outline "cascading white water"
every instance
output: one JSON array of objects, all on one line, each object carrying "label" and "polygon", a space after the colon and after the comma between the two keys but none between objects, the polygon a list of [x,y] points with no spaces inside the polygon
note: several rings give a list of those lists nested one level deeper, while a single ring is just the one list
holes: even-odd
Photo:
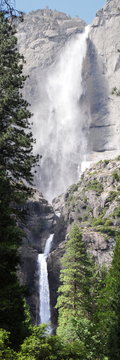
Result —
[{"label": "cascading white water", "polygon": [[48,279],[47,262],[46,260],[48,255],[50,251],[51,246],[53,237],[53,234],[51,234],[47,240],[46,243],[44,251],[44,253],[38,255],[38,262],[39,280],[39,296],[40,300],[39,305],[39,315],[40,323],[43,323],[48,324],[50,321],[50,303],[49,284]]},{"label": "cascading white water", "polygon": [[86,147],[85,126],[85,119],[80,104],[80,99],[84,93],[84,89],[82,81],[82,76],[83,62],[86,54],[88,33],[89,33],[89,26],[87,26],[84,33],[79,34],[70,39],[62,51],[58,61],[53,65],[49,71],[44,92],[44,103],[39,105],[39,116],[36,115],[34,121],[34,132],[36,140],[36,153],[39,152],[42,156],[39,174],[36,180],[37,185],[45,196],[49,200],[61,193],[71,184],[78,180],[78,167],[80,168],[81,160],[85,158]]}]

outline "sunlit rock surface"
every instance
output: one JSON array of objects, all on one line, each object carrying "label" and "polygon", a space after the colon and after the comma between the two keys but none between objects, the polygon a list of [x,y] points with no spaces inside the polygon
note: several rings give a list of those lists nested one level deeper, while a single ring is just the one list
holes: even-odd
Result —
[{"label": "sunlit rock surface", "polygon": [[91,26],[88,45],[88,52],[85,66],[87,75],[85,76],[86,86],[86,99],[91,115],[91,120],[88,144],[88,157],[95,161],[100,159],[111,158],[116,156],[120,151],[120,98],[116,94],[115,88],[120,90],[120,45],[119,41],[120,37],[120,13],[119,0],[109,0],[103,8],[96,15],[96,17]]},{"label": "sunlit rock surface", "polygon": [[[35,152],[42,154],[41,164],[35,180],[37,188],[43,192],[45,197],[50,200],[57,195],[66,190],[67,186],[78,180],[79,173],[92,162],[107,158],[113,158],[119,154],[120,146],[120,127],[119,123],[120,115],[120,97],[115,94],[119,92],[120,76],[120,46],[119,42],[120,36],[120,13],[119,0],[109,0],[103,8],[97,14],[90,28],[86,54],[83,59],[83,64],[81,69],[81,73],[77,70],[76,57],[81,57],[82,50],[75,54],[74,59],[75,62],[73,66],[74,70],[71,75],[70,88],[74,88],[75,71],[78,71],[78,79],[81,85],[69,100],[68,105],[68,132],[65,124],[60,125],[60,120],[63,116],[63,113],[59,116],[60,111],[57,106],[63,108],[63,95],[67,82],[66,77],[64,80],[64,72],[60,73],[59,62],[62,55],[69,68],[69,60],[73,55],[73,46],[70,42],[71,49],[68,60],[65,59],[66,44],[84,31],[85,26],[85,22],[78,18],[73,19],[60,12],[54,11],[48,9],[35,11],[24,16],[24,21],[19,23],[17,28],[18,44],[20,51],[25,57],[26,63],[24,67],[25,73],[30,75],[25,84],[24,95],[31,105],[31,109],[34,113],[33,122],[33,132],[36,139]],[[70,131],[73,125],[69,119],[69,108],[72,101],[75,108],[71,110],[73,119],[76,111],[80,113],[77,116],[76,130]],[[69,141],[72,146],[74,156],[71,156],[71,147],[69,151]],[[62,92],[60,91],[61,81],[63,81],[63,88]],[[76,137],[76,147],[74,146],[75,142],[74,137]],[[74,104],[74,96],[76,96],[76,101]],[[62,132],[60,126],[62,126],[63,130]],[[63,150],[61,154],[61,146]]]}]

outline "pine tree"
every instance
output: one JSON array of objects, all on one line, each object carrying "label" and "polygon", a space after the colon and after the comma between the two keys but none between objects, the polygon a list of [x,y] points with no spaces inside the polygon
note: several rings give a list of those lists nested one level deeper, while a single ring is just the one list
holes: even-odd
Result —
[{"label": "pine tree", "polygon": [[98,296],[97,319],[97,332],[98,330],[100,335],[101,341],[101,354],[107,355],[110,360],[120,360],[120,235],[118,234],[116,238],[116,243],[114,251],[112,263],[111,267],[108,272],[104,281],[104,285]]},{"label": "pine tree", "polygon": [[[81,340],[84,344],[85,338],[85,331],[87,335],[87,329],[91,327],[91,323],[92,315],[94,311],[93,289],[94,269],[94,265],[92,260],[90,256],[87,251],[85,243],[83,242],[81,233],[78,226],[74,225],[70,231],[69,238],[66,242],[65,253],[62,260],[62,268],[60,277],[62,284],[58,289],[59,293],[57,304],[57,308],[59,308],[58,326],[57,333],[58,335],[63,336],[64,339],[69,340]],[[84,334],[80,331],[81,327]]]},{"label": "pine tree", "polygon": [[15,30],[14,28],[5,17],[3,13],[1,13],[0,18],[0,55],[1,53],[0,62],[0,90],[1,94],[0,103],[0,116],[1,120],[0,127],[0,146],[1,150],[0,157],[1,172],[11,180],[12,191],[18,189],[18,192],[25,193],[27,192],[27,188],[23,182],[24,181],[31,182],[33,178],[31,171],[32,166],[36,165],[36,158],[32,154],[32,150],[33,138],[30,129],[30,124],[28,119],[32,116],[28,108],[28,103],[23,99],[21,91],[24,84],[25,78],[22,74],[23,64],[22,66],[23,57],[17,52],[17,40],[15,36]]},{"label": "pine tree", "polygon": [[[16,274],[16,270],[19,260],[18,251],[23,235],[23,233],[19,226],[21,213],[20,206],[28,197],[31,192],[31,186],[33,178],[32,168],[36,165],[37,159],[32,153],[33,145],[33,139],[29,120],[31,116],[27,103],[22,96],[22,89],[24,84],[25,78],[22,74],[23,64],[23,58],[17,50],[17,40],[15,36],[15,29],[8,15],[11,14],[11,6],[9,11],[9,1],[2,1],[2,10],[0,13],[0,97],[0,219],[1,223],[0,244],[0,274],[1,278],[0,307],[0,326],[7,330],[12,332],[11,337],[14,347],[19,345],[26,333],[24,307],[23,293],[22,289],[19,285]],[[4,11],[4,2],[7,6]]]}]

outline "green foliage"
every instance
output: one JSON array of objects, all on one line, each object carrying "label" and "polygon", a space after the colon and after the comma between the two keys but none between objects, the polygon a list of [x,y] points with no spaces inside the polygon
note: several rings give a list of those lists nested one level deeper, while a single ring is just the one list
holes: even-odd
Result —
[{"label": "green foliage", "polygon": [[[0,94],[1,92],[0,101],[0,163],[0,217],[1,221],[0,236],[0,282],[1,286],[0,301],[0,327],[11,332],[10,339],[14,347],[17,348],[27,334],[27,324],[25,323],[24,300],[24,295],[23,288],[19,285],[16,274],[16,269],[19,262],[18,249],[21,243],[23,236],[23,232],[19,225],[22,214],[20,207],[31,193],[31,188],[27,185],[32,183],[33,176],[32,169],[36,164],[37,159],[33,155],[32,150],[34,141],[32,137],[29,120],[31,116],[27,102],[23,99],[21,91],[23,87],[25,79],[22,73],[24,59],[17,50],[17,40],[15,36],[15,29],[11,21],[6,14],[6,10],[0,13]],[[8,7],[8,15],[10,14],[9,9],[10,1],[2,1],[3,10],[5,3]]]},{"label": "green foliage", "polygon": [[27,196],[27,187],[24,183],[24,180],[31,183],[33,176],[31,169],[36,163],[36,158],[32,155],[33,139],[30,129],[30,123],[28,119],[32,116],[30,112],[27,108],[29,104],[24,100],[20,91],[23,87],[25,78],[22,74],[22,67],[23,57],[18,53],[16,45],[17,44],[17,40],[15,36],[15,29],[2,13],[0,15],[0,51],[1,55],[0,62],[0,89],[1,93],[0,102],[0,116],[2,120],[0,126],[0,143],[1,149],[0,166],[3,177],[7,177],[11,181],[12,193],[12,200],[16,199],[19,194]]},{"label": "green foliage", "polygon": [[112,176],[114,180],[119,181],[120,179],[120,171],[117,171],[117,170],[113,172],[112,175]]},{"label": "green foliage", "polygon": [[[82,349],[86,350],[86,344],[84,343],[83,334],[81,339],[78,335],[78,325],[77,321],[82,321],[88,325],[87,319],[92,317],[93,309],[95,305],[93,297],[94,289],[93,285],[96,282],[93,262],[90,256],[87,252],[85,243],[83,242],[81,233],[78,226],[74,225],[71,230],[69,236],[66,246],[65,253],[62,260],[61,280],[62,284],[59,288],[59,295],[56,308],[59,308],[59,313],[57,333],[58,335],[63,337],[66,341],[79,341],[81,345]],[[82,326],[85,328],[85,332],[87,331],[85,326]]]},{"label": "green foliage", "polygon": [[104,280],[104,285],[100,291],[98,298],[97,322],[97,332],[98,330],[100,335],[101,341],[101,353],[108,356],[109,360],[119,360],[120,356],[120,340],[119,342],[120,336],[120,234],[116,238],[116,243],[113,256],[112,265],[106,276]]},{"label": "green foliage", "polygon": [[74,184],[70,186],[70,193],[72,193],[78,190],[78,184]]},{"label": "green foliage", "polygon": [[72,205],[74,207],[75,204],[77,199],[74,194],[74,191],[75,193],[78,189],[78,184],[75,184],[71,185],[69,189],[69,193],[68,200],[67,201],[68,205]]},{"label": "green foliage", "polygon": [[33,328],[32,335],[24,340],[24,342],[21,346],[21,350],[18,356],[18,359],[21,360],[25,359],[25,360],[29,359],[33,360],[38,359],[46,359],[46,354],[49,355],[49,350],[50,352],[49,345],[47,348],[47,345],[45,343],[45,326],[38,326],[34,327]]},{"label": "green foliage", "polygon": [[68,204],[72,203],[73,205],[75,202],[75,200],[73,194],[70,193],[68,199]]},{"label": "green foliage", "polygon": [[105,202],[105,205],[107,205],[107,203],[111,202],[117,197],[118,193],[117,191],[111,191],[109,194],[109,195]]},{"label": "green foliage", "polygon": [[112,90],[112,94],[114,95],[114,94],[118,96],[120,96],[120,90],[116,87],[115,86]]},{"label": "green foliage", "polygon": [[33,327],[32,333],[30,337],[26,338],[23,344],[22,344],[20,352],[19,351],[17,360],[72,360],[84,360],[86,356],[86,353],[82,346],[80,342],[73,342],[69,344],[64,343],[63,339],[57,336],[51,336],[46,333],[45,325],[41,325],[37,327]]},{"label": "green foliage", "polygon": [[100,216],[97,218],[93,219],[93,226],[104,225],[106,221],[106,219],[101,216]]},{"label": "green foliage", "polygon": [[9,340],[9,335],[10,335],[8,331],[7,333],[4,329],[0,329],[0,359],[3,360],[17,360],[17,355],[14,351],[14,350],[11,349],[9,345],[10,345]]},{"label": "green foliage", "polygon": [[110,160],[105,159],[103,162],[106,164],[104,165],[108,165],[110,161]]},{"label": "green foliage", "polygon": [[113,224],[113,221],[112,220],[107,218],[102,218],[104,217],[100,216],[97,218],[93,219],[93,226],[97,226],[97,230],[103,232],[108,232],[106,231],[108,230],[104,231],[104,229],[107,229],[109,230],[109,226],[110,228]]},{"label": "green foliage", "polygon": [[119,206],[115,208],[113,213],[112,214],[113,217],[120,217],[120,206]]},{"label": "green foliage", "polygon": [[101,218],[105,216],[106,212],[106,209],[101,207],[98,208],[99,212]]},{"label": "green foliage", "polygon": [[97,196],[98,196],[102,193],[103,189],[103,185],[96,179],[91,181],[87,184],[87,188],[90,190],[91,190],[95,191]]},{"label": "green foliage", "polygon": [[97,231],[107,234],[108,236],[112,236],[115,237],[117,230],[116,231],[115,227],[113,227],[106,225],[102,225],[97,227]]}]

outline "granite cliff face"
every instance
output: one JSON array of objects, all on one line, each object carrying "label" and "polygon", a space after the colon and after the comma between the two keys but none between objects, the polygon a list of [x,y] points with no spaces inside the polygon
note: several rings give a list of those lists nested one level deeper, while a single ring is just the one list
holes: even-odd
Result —
[{"label": "granite cliff face", "polygon": [[[98,11],[89,31],[89,36],[86,40],[87,44],[86,55],[83,56],[82,61],[81,74],[78,70],[79,83],[78,92],[73,95],[68,104],[68,108],[76,95],[76,103],[74,104],[78,112],[75,133],[70,131],[71,127],[71,121],[69,113],[66,115],[69,120],[67,124],[68,128],[66,131],[65,119],[61,124],[62,131],[60,125],[60,119],[64,116],[60,109],[63,108],[64,89],[61,96],[60,86],[63,80],[63,87],[68,82],[68,78],[64,78],[64,71],[60,75],[61,69],[60,64],[61,58],[64,58],[67,44],[72,48],[66,61],[69,67],[70,60],[73,55],[73,43],[77,40],[76,36],[84,31],[85,27],[85,22],[77,18],[73,19],[60,12],[54,11],[48,9],[35,11],[24,16],[24,21],[18,23],[17,29],[18,43],[20,51],[25,57],[26,63],[24,69],[25,73],[29,74],[24,91],[24,95],[31,105],[31,109],[34,113],[33,122],[33,132],[36,139],[35,152],[42,154],[42,157],[40,170],[35,180],[37,186],[49,200],[64,191],[69,185],[78,180],[78,166],[79,172],[92,162],[107,158],[113,158],[119,154],[120,146],[120,129],[119,125],[120,111],[120,105],[119,96],[115,95],[119,92],[120,74],[120,46],[119,42],[120,36],[120,15],[119,0],[108,0],[104,8]],[[71,89],[75,87],[74,80],[75,71],[73,71],[79,65],[74,62],[71,79]],[[71,152],[66,152],[65,142],[69,147],[69,142],[74,143]],[[83,50],[78,48],[78,52],[75,57],[82,56]],[[75,136],[77,147],[74,146],[75,142]],[[74,152],[74,158],[70,155]],[[58,84],[54,85],[57,80]],[[74,114],[71,115],[73,120]]]},{"label": "granite cliff face", "polygon": [[119,50],[120,46],[120,13],[119,0],[108,0],[104,8],[99,11],[96,15],[96,17],[91,26],[90,36],[89,37],[87,58],[85,66],[87,75],[85,76],[86,86],[86,100],[88,101],[91,117],[90,129],[88,137],[88,157],[95,161],[99,159],[111,158],[116,156],[120,150],[120,105],[119,96],[116,96],[117,91],[115,89],[120,89],[120,54]]},{"label": "granite cliff face", "polygon": [[47,80],[47,76],[52,64],[56,61],[62,49],[71,36],[83,31],[85,26],[85,22],[80,19],[73,19],[69,17],[65,14],[61,12],[54,11],[47,9],[40,10],[34,11],[28,14],[24,15],[24,21],[22,22],[20,21],[17,26],[17,31],[18,45],[20,52],[24,55],[26,62],[24,69],[25,73],[30,75],[25,85],[24,94],[27,99],[31,105],[34,112],[35,113],[34,120],[35,121],[37,110],[38,109],[40,113],[41,117],[43,116],[41,106],[40,108],[40,103],[44,102],[46,105],[46,91],[45,84]]}]

